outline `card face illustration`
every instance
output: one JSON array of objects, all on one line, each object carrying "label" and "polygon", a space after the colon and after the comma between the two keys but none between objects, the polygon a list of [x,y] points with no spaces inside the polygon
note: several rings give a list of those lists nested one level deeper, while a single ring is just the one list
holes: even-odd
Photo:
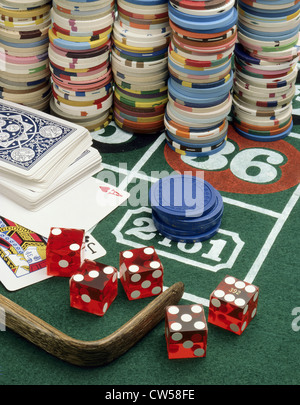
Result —
[{"label": "card face illustration", "polygon": [[0,216],[0,280],[8,291],[14,291],[48,278],[46,268],[46,248],[47,242],[44,237],[14,222]]},{"label": "card face illustration", "polygon": [[[0,280],[7,290],[14,291],[52,277],[47,275],[46,264],[46,254],[47,238],[16,223],[0,216]],[[95,260],[105,255],[106,251],[100,244],[91,234],[87,233],[85,237],[85,257],[91,260]]]}]

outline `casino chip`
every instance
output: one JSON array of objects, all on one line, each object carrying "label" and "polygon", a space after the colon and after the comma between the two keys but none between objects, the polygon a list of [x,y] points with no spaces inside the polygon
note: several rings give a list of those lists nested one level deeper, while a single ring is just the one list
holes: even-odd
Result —
[{"label": "casino chip", "polygon": [[228,127],[227,117],[231,111],[232,105],[231,91],[233,84],[233,74],[231,61],[237,37],[237,12],[234,6],[234,0],[228,0],[224,1],[212,0],[198,2],[187,0],[170,0],[169,5],[169,15],[171,31],[171,39],[168,49],[168,65],[170,76],[168,83],[168,102],[165,113],[166,145],[179,154],[197,157],[207,156],[216,153],[225,147]]},{"label": "casino chip", "polygon": [[244,137],[255,141],[270,142],[285,138],[293,129],[292,109],[292,101],[295,94],[295,86],[297,75],[297,66],[299,59],[298,37],[300,16],[300,3],[296,1],[258,1],[250,2],[246,0],[238,0],[238,42],[235,47],[235,56],[234,60],[235,70],[233,89],[233,124],[238,134]]},{"label": "casino chip", "polygon": [[24,105],[29,107],[43,111],[48,111],[51,92],[49,62],[47,50],[49,42],[48,35],[48,29],[50,25],[50,9],[51,5],[48,0],[32,0],[29,2],[9,1],[8,0],[0,2],[0,98],[9,101]]},{"label": "casino chip", "polygon": [[115,88],[114,97],[114,122],[125,131],[136,135],[141,134],[155,135],[161,133],[164,129],[164,113],[168,98],[167,86],[168,80],[168,47],[170,40],[170,30],[168,14],[168,0],[150,0],[146,1],[132,0],[117,0],[118,17],[114,24],[112,36],[112,67]]},{"label": "casino chip", "polygon": [[100,130],[109,124],[112,118],[113,90],[113,78],[111,66],[111,34],[115,16],[115,0],[96,0],[75,2],[67,0],[54,0],[51,12],[52,22],[49,32],[49,57],[52,82],[52,99],[50,103],[50,107],[52,114],[83,126],[90,131]]},{"label": "casino chip", "polygon": [[185,243],[192,243],[206,240],[214,236],[218,231],[221,224],[224,208],[222,197],[220,193],[209,183],[199,177],[188,175],[172,175],[163,178],[154,183],[149,192],[149,198],[152,211],[152,218],[155,226],[162,235],[172,240]]}]

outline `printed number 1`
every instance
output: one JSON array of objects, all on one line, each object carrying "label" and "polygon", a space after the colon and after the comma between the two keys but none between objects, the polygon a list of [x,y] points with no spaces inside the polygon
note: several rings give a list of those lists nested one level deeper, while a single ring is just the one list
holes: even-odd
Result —
[{"label": "printed number 1", "polygon": [[[151,218],[147,217],[139,217],[132,222],[135,227],[128,229],[125,233],[128,235],[133,235],[139,239],[146,241],[149,241],[154,238],[157,232],[155,227]],[[212,260],[216,262],[220,262],[221,260],[220,256],[227,243],[224,239],[218,239],[216,240],[208,240],[211,246],[210,250],[206,253],[202,253],[202,257]],[[177,244],[178,249],[183,252],[193,254],[198,253],[202,248],[202,242],[191,243],[187,243],[179,242]],[[172,241],[165,237],[157,243],[165,247],[170,248]]]}]

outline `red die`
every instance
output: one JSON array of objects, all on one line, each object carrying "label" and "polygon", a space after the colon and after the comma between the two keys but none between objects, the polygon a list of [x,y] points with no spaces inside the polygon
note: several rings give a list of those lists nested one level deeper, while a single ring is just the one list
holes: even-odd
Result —
[{"label": "red die", "polygon": [[85,260],[85,261],[80,272],[73,275],[70,279],[70,303],[71,307],[78,309],[101,316],[103,316],[117,295],[118,289],[118,272],[116,268],[104,264],[89,260]]},{"label": "red die", "polygon": [[195,304],[191,305],[175,305],[166,307],[165,328],[165,336],[167,344],[168,355],[169,359],[200,357],[206,357],[207,337],[207,325],[203,306],[199,304]]},{"label": "red die", "polygon": [[210,300],[208,322],[235,333],[239,335],[243,332],[256,313],[259,290],[256,286],[227,275],[224,279],[210,295]]},{"label": "red die", "polygon": [[163,288],[163,267],[157,254],[153,246],[141,248],[120,252],[120,279],[128,299],[131,300],[148,297],[160,294]]},{"label": "red die", "polygon": [[53,228],[50,229],[50,234],[47,243],[46,252],[47,274],[53,276],[71,277],[76,272],[80,269],[84,259],[85,239],[85,231],[81,229]]}]

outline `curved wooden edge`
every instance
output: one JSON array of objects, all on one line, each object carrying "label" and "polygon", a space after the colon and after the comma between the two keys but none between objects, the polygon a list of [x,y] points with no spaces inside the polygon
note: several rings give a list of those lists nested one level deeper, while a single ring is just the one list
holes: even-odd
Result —
[{"label": "curved wooden edge", "polygon": [[107,364],[122,355],[134,345],[164,318],[166,306],[177,304],[183,295],[185,285],[181,282],[177,282],[167,289],[153,300],[130,320],[113,333],[106,337],[99,340],[89,341],[77,340],[63,333],[2,295],[0,295],[0,306],[5,312],[5,316],[6,326],[37,346],[60,359],[75,365],[82,366],[99,366]]}]

